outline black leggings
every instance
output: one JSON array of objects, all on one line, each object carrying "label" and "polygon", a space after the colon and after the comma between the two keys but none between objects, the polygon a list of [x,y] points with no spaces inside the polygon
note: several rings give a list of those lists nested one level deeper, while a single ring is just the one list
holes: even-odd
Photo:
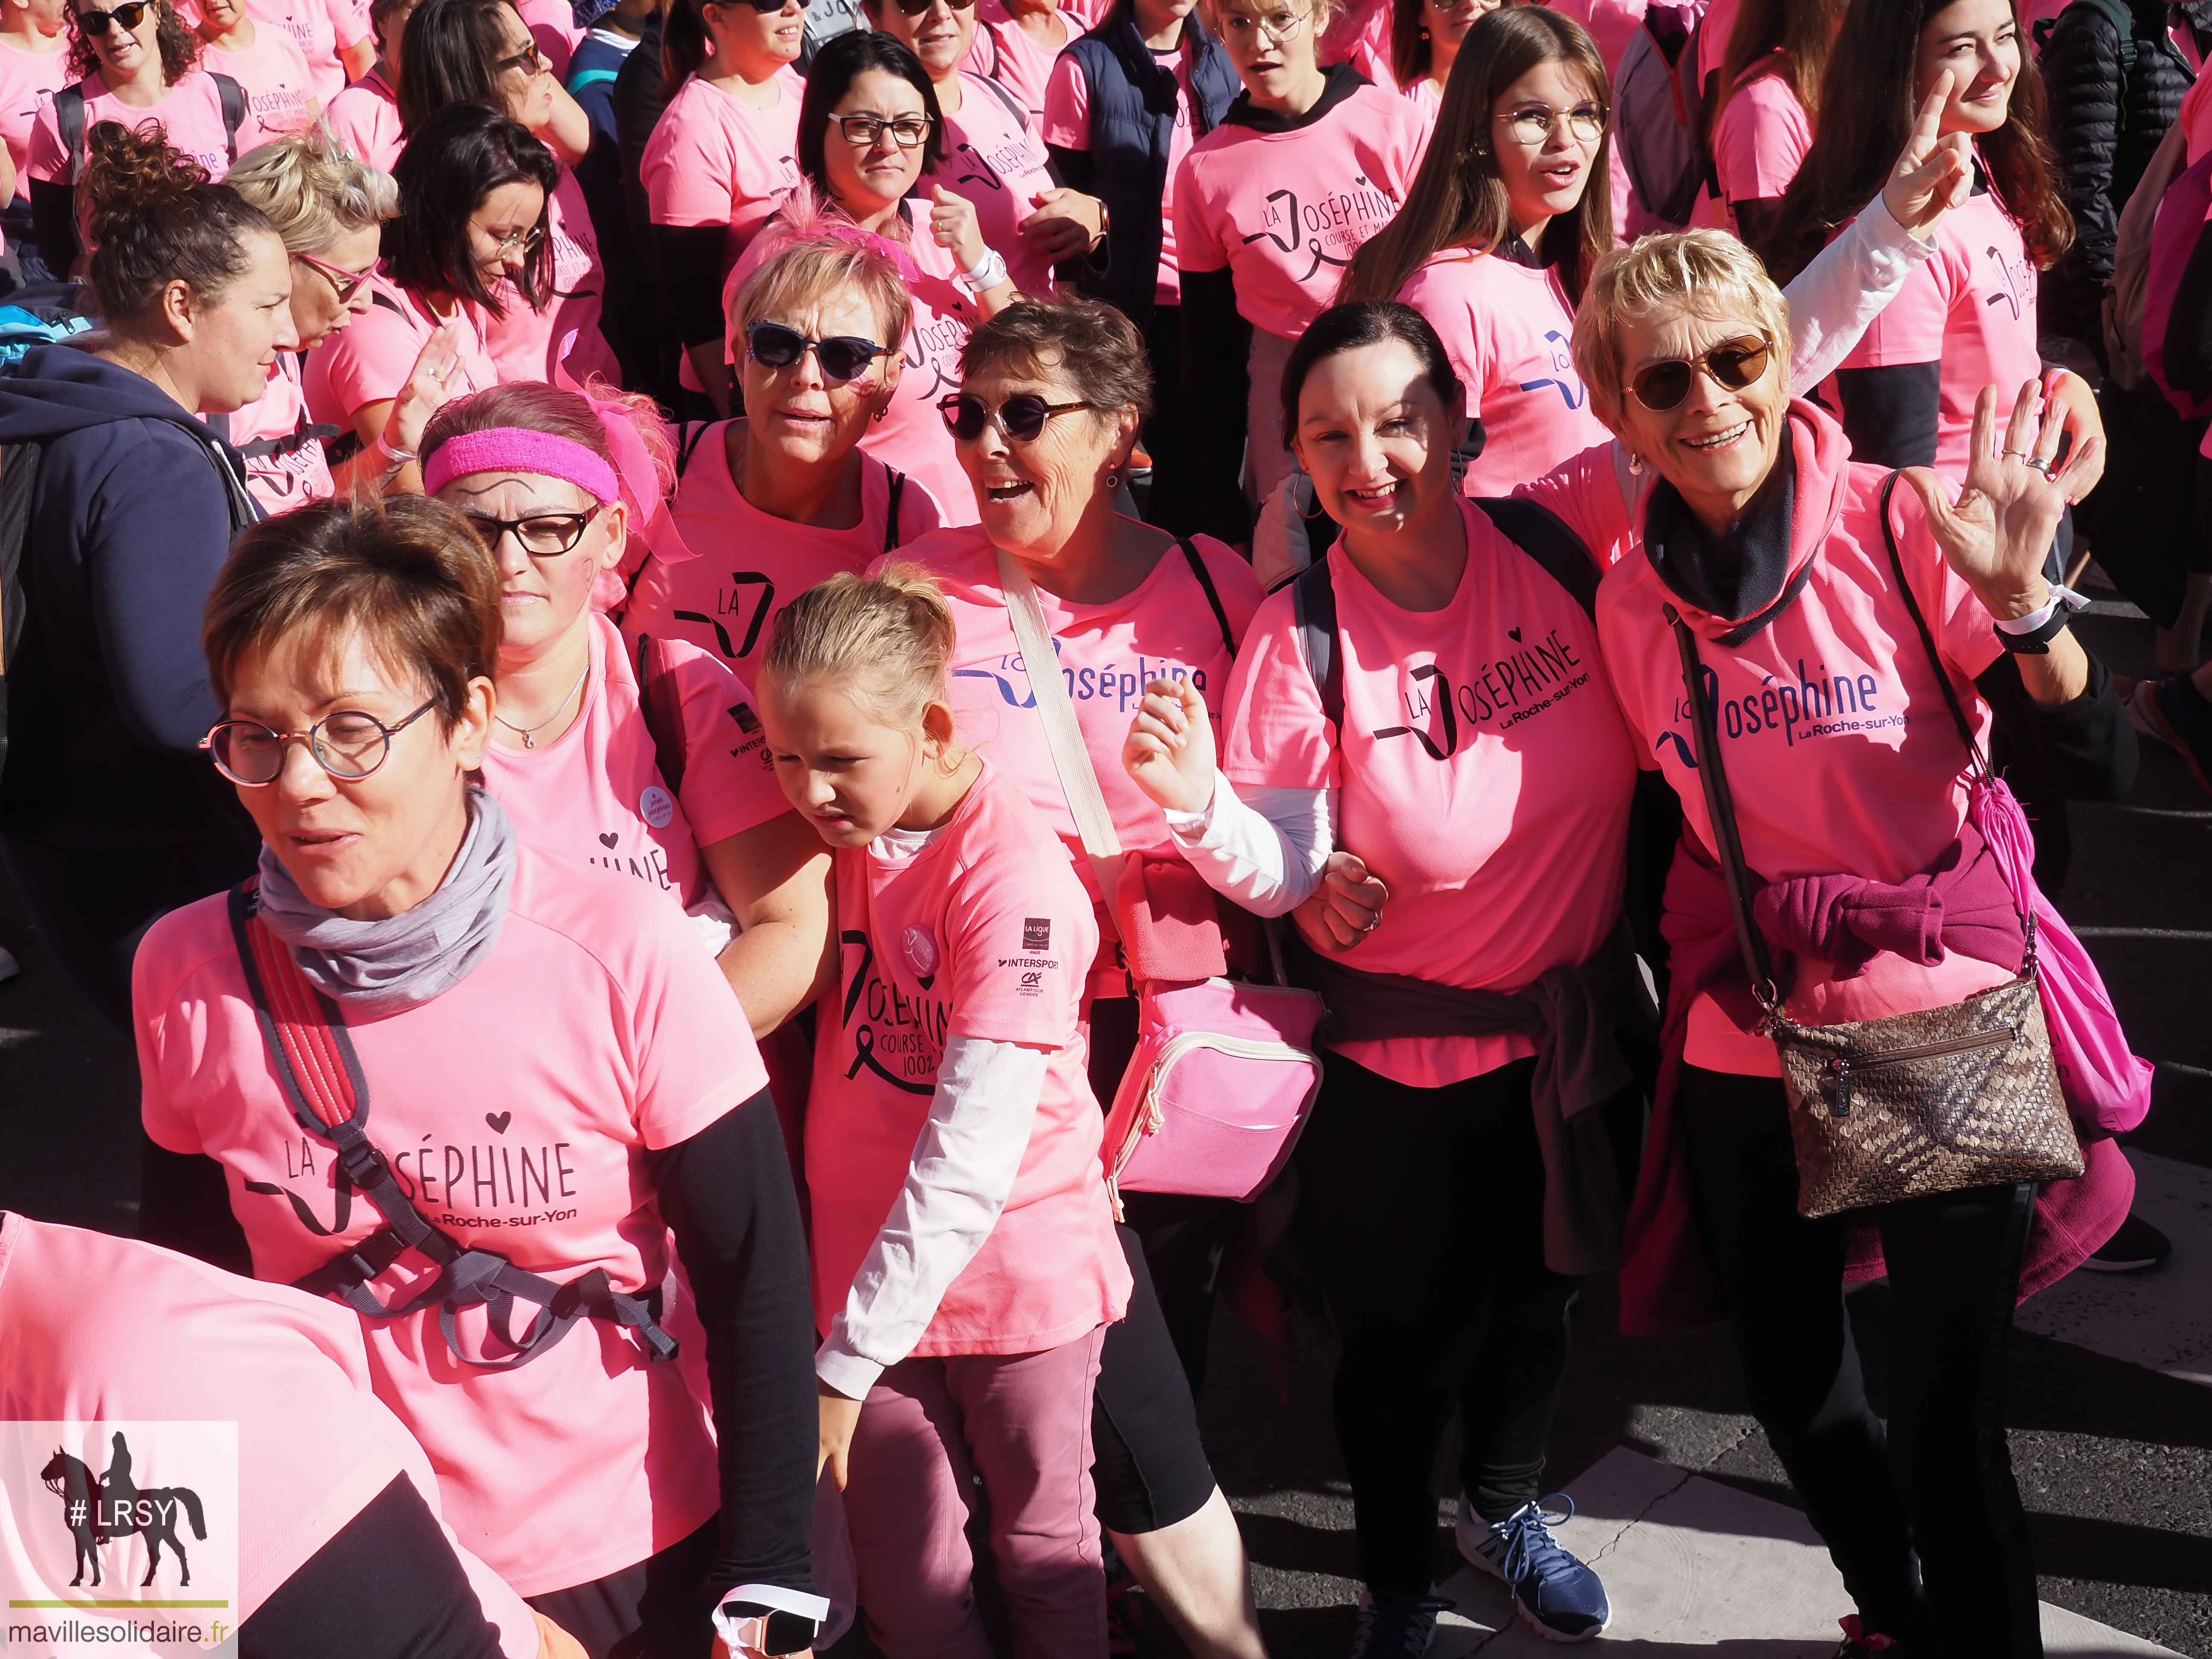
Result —
[{"label": "black leggings", "polygon": [[1343,1344],[1334,1387],[1334,1419],[1352,1490],[1361,1579],[1376,1595],[1423,1594],[1431,1583],[1437,1496],[1431,1474],[1455,1410],[1463,1423],[1463,1490],[1483,1519],[1503,1520],[1540,1494],[1545,1449],[1566,1363],[1575,1282],[1543,1264],[1541,1212],[1545,1179],[1528,1097],[1535,1062],[1525,1060],[1441,1089],[1413,1088],[1330,1054],[1322,1095],[1296,1154],[1304,1185],[1297,1241],[1323,1285]]},{"label": "black leggings", "polygon": [[1987,1187],[1884,1206],[1866,1217],[1879,1226],[1892,1291],[1888,1435],[1869,1404],[1841,1291],[1847,1219],[1808,1220],[1796,1214],[1796,1171],[1780,1081],[1684,1068],[1678,1101],[1703,1228],[1724,1280],[1752,1407],[1869,1627],[1948,1659],[2039,1659],[2042,1652],[2033,1565],[2006,1439],[2002,1404],[2004,1359],[2035,1190],[2027,1183]]}]

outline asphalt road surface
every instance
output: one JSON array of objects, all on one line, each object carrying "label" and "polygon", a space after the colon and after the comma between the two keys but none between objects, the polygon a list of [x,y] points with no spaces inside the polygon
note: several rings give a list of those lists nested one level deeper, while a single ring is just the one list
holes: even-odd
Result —
[{"label": "asphalt road surface", "polygon": [[[2075,809],[2076,854],[2062,906],[2100,963],[2136,1048],[2160,1063],[2156,1106],[2130,1147],[2142,1180],[2142,1207],[2179,1239],[2177,1261],[2136,1280],[2078,1275],[2023,1308],[2008,1392],[2008,1421],[2047,1603],[2174,1652],[2212,1659],[2212,805],[2176,757],[2148,745],[2140,784],[2124,805]],[[1627,1340],[1618,1333],[1612,1285],[1597,1282],[1583,1297],[1571,1370],[1553,1445],[1553,1480],[1603,1510],[1612,1487],[1650,1474],[1637,1454],[1691,1474],[1710,1519],[1691,1547],[1653,1517],[1640,1531],[1706,1564],[1672,1571],[1673,1624],[1638,1635],[1637,1619],[1658,1620],[1656,1591],[1616,1596],[1622,1649],[1648,1656],[1724,1652],[1734,1659],[1813,1659],[1833,1642],[1818,1550],[1771,1542],[1790,1490],[1745,1405],[1726,1338]],[[1242,1515],[1271,1651],[1285,1659],[1334,1659],[1346,1648],[1355,1590],[1349,1504],[1327,1411],[1331,1356],[1324,1336],[1309,1332],[1276,1357],[1224,1316],[1202,1406],[1219,1478]],[[22,960],[22,975],[0,989],[0,1206],[56,1220],[127,1231],[134,1221],[137,1132],[131,1049],[64,985],[1,884],[0,942]],[[2148,624],[2105,603],[2081,626],[2095,649],[2124,671],[2148,662]],[[1886,1357],[1885,1287],[1856,1292],[1852,1307],[1879,1400]],[[1730,1576],[1770,1571],[1782,1588],[1731,1596]],[[2147,1650],[2115,1635],[2064,1650],[2113,1655]],[[1453,1652],[1488,1645],[1476,1607],[1476,1623],[1451,1632]],[[1435,1560],[1440,1577],[1453,1568],[1449,1526],[1439,1525]],[[1636,1554],[1632,1527],[1617,1549],[1624,1576]]]}]

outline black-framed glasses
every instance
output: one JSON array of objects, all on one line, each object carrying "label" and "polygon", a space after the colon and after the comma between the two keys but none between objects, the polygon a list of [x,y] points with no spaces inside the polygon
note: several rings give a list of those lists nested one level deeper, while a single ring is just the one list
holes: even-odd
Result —
[{"label": "black-framed glasses", "polygon": [[1595,143],[1603,136],[1608,112],[1605,105],[1592,100],[1563,110],[1530,105],[1492,118],[1508,123],[1514,140],[1525,147],[1539,146],[1549,141],[1557,123],[1564,121],[1571,137],[1584,143]]},{"label": "black-framed glasses", "polygon": [[390,726],[363,712],[347,709],[333,713],[301,732],[279,732],[258,721],[236,720],[217,722],[198,744],[224,777],[244,787],[264,787],[276,781],[283,771],[285,746],[295,740],[305,742],[312,757],[332,777],[356,781],[375,772],[388,756],[392,738],[434,707],[439,701],[434,697]]},{"label": "black-framed glasses", "polygon": [[511,55],[496,60],[495,64],[495,75],[514,68],[521,69],[526,76],[533,76],[547,66],[547,60],[533,41]]},{"label": "black-framed glasses", "polygon": [[[936,0],[896,0],[899,9],[904,15],[914,16],[921,15],[928,10]],[[956,9],[964,10],[973,9],[977,0],[946,0],[947,4]]]},{"label": "black-framed glasses", "polygon": [[865,373],[877,358],[888,355],[890,349],[861,337],[833,337],[816,341],[787,325],[757,319],[744,327],[748,355],[756,362],[775,371],[794,367],[811,349],[826,380],[848,383]]},{"label": "black-framed glasses", "polygon": [[1740,391],[1760,380],[1765,374],[1771,353],[1770,343],[1761,337],[1741,337],[1720,342],[1698,358],[1664,360],[1644,365],[1632,376],[1629,387],[1638,402],[1656,413],[1677,408],[1689,394],[1694,374],[1701,369],[1724,390]]},{"label": "black-framed glasses", "polygon": [[927,115],[913,114],[888,118],[871,114],[854,114],[833,118],[846,142],[855,148],[873,149],[883,134],[889,133],[899,149],[917,149],[927,141],[933,125]]},{"label": "black-framed glasses", "polygon": [[340,305],[348,304],[374,272],[374,267],[354,270],[326,262],[309,254],[295,252],[289,257],[324,276],[331,285]]},{"label": "black-framed glasses", "polygon": [[[702,0],[702,9],[707,4],[742,3],[749,5],[755,12],[764,15],[781,12],[786,0]],[[799,9],[803,11],[808,3],[808,0],[799,0]]]},{"label": "black-framed glasses", "polygon": [[604,509],[604,502],[581,512],[532,514],[519,519],[503,520],[465,507],[462,511],[489,548],[495,550],[501,538],[511,533],[526,553],[537,558],[550,558],[568,554],[580,544],[585,532]]},{"label": "black-framed glasses", "polygon": [[134,31],[152,7],[153,0],[125,0],[125,3],[106,9],[88,9],[76,13],[76,20],[82,30],[89,36],[105,36],[112,24],[120,24],[125,32]]},{"label": "black-framed glasses", "polygon": [[957,440],[971,441],[980,437],[988,423],[994,423],[1010,441],[1026,443],[1038,439],[1050,417],[1093,406],[1084,401],[1052,404],[1034,394],[1017,394],[1006,399],[994,414],[982,398],[968,392],[948,394],[937,404],[949,430]]}]

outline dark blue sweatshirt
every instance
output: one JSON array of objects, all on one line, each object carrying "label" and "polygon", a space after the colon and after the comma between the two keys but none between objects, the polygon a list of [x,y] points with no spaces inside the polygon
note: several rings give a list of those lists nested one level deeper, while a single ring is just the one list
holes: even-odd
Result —
[{"label": "dark blue sweatshirt", "polygon": [[218,717],[200,644],[204,606],[237,530],[260,515],[243,488],[244,469],[234,451],[149,380],[70,345],[36,348],[0,384],[0,471],[39,458],[21,565],[25,631],[8,669],[9,751],[0,785],[0,830],[20,839],[75,847],[252,845],[254,834],[233,792],[195,746]]}]

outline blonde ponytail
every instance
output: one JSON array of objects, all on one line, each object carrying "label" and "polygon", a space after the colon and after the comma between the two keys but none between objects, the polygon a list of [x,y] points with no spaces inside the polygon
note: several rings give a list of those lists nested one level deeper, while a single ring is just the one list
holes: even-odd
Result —
[{"label": "blonde ponytail", "polygon": [[790,687],[819,678],[842,688],[887,726],[910,731],[921,728],[924,709],[933,701],[949,701],[949,662],[956,642],[953,617],[938,585],[917,566],[897,563],[871,577],[841,573],[806,591],[777,616],[759,674]]}]

